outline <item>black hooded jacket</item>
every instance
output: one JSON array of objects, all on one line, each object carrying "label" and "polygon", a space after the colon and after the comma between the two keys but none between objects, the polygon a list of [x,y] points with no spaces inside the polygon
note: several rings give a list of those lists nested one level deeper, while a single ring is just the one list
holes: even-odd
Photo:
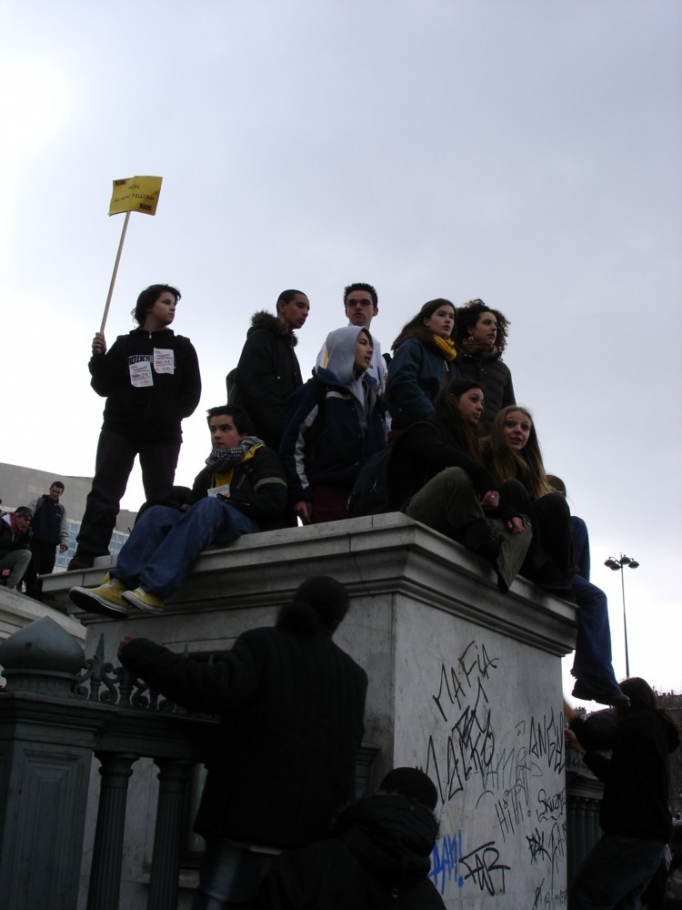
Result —
[{"label": "black hooded jacket", "polygon": [[[152,332],[138,328],[125,335],[119,336],[107,353],[93,355],[89,363],[92,387],[98,395],[107,398],[102,429],[115,432],[139,441],[162,443],[178,443],[182,440],[181,420],[191,415],[197,407],[201,392],[201,380],[196,352],[189,339],[168,329]],[[140,366],[149,372],[146,377],[137,376],[135,372]]]},{"label": "black hooded jacket", "polygon": [[[585,763],[604,784],[604,794],[600,809],[600,825],[605,834],[668,842],[673,831],[669,803],[670,754],[679,746],[680,737],[676,728],[665,716],[654,710],[633,711],[610,725],[599,724],[580,718],[569,725],[587,752],[584,758]],[[597,750],[612,750],[611,758],[606,757]]]},{"label": "black hooded jacket", "polygon": [[302,385],[301,372],[294,349],[297,343],[296,337],[282,321],[266,311],[260,311],[253,315],[250,329],[236,369],[237,396],[230,395],[230,402],[244,406],[253,423],[256,435],[277,453],[287,421],[287,403],[292,393]]},{"label": "black hooded jacket", "polygon": [[370,797],[351,806],[340,816],[329,839],[283,855],[276,861],[265,880],[257,905],[258,910],[389,910],[441,910],[445,906],[435,886],[429,879],[431,851],[437,836],[437,824],[431,812],[421,804],[404,796],[392,794]]},{"label": "black hooded jacket", "polygon": [[323,632],[303,636],[281,626],[253,629],[240,635],[230,650],[213,664],[187,658],[143,638],[135,638],[120,653],[121,662],[155,690],[190,710],[221,714],[208,763],[208,775],[194,829],[206,838],[220,838],[287,849],[308,843],[325,835],[330,818],[352,796],[356,753],[361,743],[367,678],[365,672]]}]

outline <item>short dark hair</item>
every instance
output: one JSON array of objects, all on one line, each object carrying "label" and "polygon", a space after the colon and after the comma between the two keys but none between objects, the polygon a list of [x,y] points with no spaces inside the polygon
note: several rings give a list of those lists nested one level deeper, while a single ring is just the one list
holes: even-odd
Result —
[{"label": "short dark hair", "polygon": [[141,292],[137,299],[136,306],[131,312],[138,325],[142,326],[145,321],[148,312],[163,293],[168,292],[174,295],[177,303],[181,298],[181,293],[175,288],[166,284],[155,284],[150,286]]},{"label": "short dark hair", "polygon": [[65,488],[65,487],[63,482],[59,480],[55,480],[50,484],[50,488],[54,486],[60,488],[63,492]]},{"label": "short dark hair", "polygon": [[245,434],[249,436],[254,435],[255,430],[252,422],[245,409],[240,406],[226,404],[226,405],[214,407],[207,410],[207,424],[214,417],[222,415],[230,416],[233,420],[235,427],[240,434]]},{"label": "short dark hair", "polygon": [[33,518],[33,512],[30,507],[26,506],[19,506],[13,513],[15,517],[26,517]]},{"label": "short dark hair", "polygon": [[378,295],[375,288],[371,284],[360,282],[349,284],[344,290],[344,308],[346,305],[348,296],[355,291],[364,291],[370,294],[374,307],[378,307]]},{"label": "short dark hair", "polygon": [[277,313],[279,313],[279,303],[282,302],[286,304],[292,301],[297,295],[301,295],[307,297],[306,293],[296,289],[287,289],[279,294],[277,299],[276,308]]}]

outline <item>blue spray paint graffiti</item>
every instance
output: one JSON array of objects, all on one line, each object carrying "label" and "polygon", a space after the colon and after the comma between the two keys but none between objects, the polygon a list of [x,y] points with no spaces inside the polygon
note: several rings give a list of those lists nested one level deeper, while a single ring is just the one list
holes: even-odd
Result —
[{"label": "blue spray paint graffiti", "polygon": [[460,890],[469,881],[481,891],[492,895],[505,892],[505,872],[510,870],[509,866],[499,862],[500,855],[494,841],[487,841],[464,855],[462,832],[458,831],[456,835],[445,835],[434,846],[432,853],[432,867],[430,876],[443,895],[447,883],[455,882]]}]

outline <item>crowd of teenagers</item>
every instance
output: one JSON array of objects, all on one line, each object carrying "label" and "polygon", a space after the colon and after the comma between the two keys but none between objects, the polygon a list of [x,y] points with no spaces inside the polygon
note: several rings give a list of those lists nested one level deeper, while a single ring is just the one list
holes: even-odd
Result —
[{"label": "crowd of teenagers", "polygon": [[[279,294],[274,312],[255,312],[239,361],[227,376],[227,404],[208,410],[211,452],[191,489],[174,485],[183,418],[195,411],[202,390],[198,359],[191,342],[171,330],[181,293],[169,285],[152,285],[140,294],[132,314],[138,327],[107,348],[103,334],[95,334],[89,366],[94,390],[106,399],[93,481],[70,569],[90,567],[97,557],[105,555],[135,456],[139,454],[146,502],[114,569],[99,589],[76,588],[71,596],[80,604],[121,616],[131,609],[163,610],[164,600],[180,587],[201,550],[210,545],[226,545],[240,535],[290,525],[328,522],[374,511],[400,511],[458,542],[493,566],[499,589],[506,593],[518,573],[550,593],[575,601],[580,608],[575,666],[576,697],[613,705],[627,703],[613,674],[606,597],[589,579],[589,547],[586,529],[571,516],[562,480],[546,473],[532,412],[516,403],[511,373],[501,356],[508,342],[509,323],[504,314],[477,299],[458,307],[442,297],[428,302],[403,327],[385,357],[370,326],[380,310],[377,292],[371,284],[353,283],[343,291],[346,324],[328,333],[306,382],[296,355],[297,336],[311,311],[307,294],[292,288]],[[364,481],[380,492],[369,504],[356,496]]]},{"label": "crowd of teenagers", "polygon": [[[447,299],[430,300],[404,325],[386,358],[370,328],[379,310],[376,289],[360,282],[346,287],[342,302],[348,323],[329,332],[306,383],[296,357],[297,331],[304,326],[311,306],[305,293],[291,288],[278,296],[275,313],[255,313],[238,365],[227,376],[227,402],[207,410],[211,449],[191,488],[174,485],[183,418],[196,409],[201,387],[197,356],[190,342],[170,329],[181,293],[165,284],[143,290],[133,314],[139,327],[107,349],[103,334],[95,335],[90,368],[94,390],[107,398],[94,478],[71,569],[83,569],[105,554],[134,457],[139,454],[147,500],[115,565],[97,588],[74,586],[69,595],[80,608],[120,619],[137,610],[158,615],[207,545],[225,546],[243,534],[290,526],[341,520],[358,513],[368,473],[383,495],[363,499],[364,511],[399,511],[459,543],[491,565],[498,589],[505,595],[517,574],[579,606],[573,695],[616,707],[611,725],[586,723],[567,705],[568,741],[605,781],[602,845],[575,880],[575,908],[606,908],[643,887],[660,860],[669,832],[666,768],[679,734],[644,680],[627,680],[620,688],[613,673],[606,597],[590,580],[589,539],[584,521],[570,514],[563,480],[546,472],[532,413],[516,402],[510,370],[502,359],[510,326],[503,314],[477,299],[457,308]],[[442,900],[428,878],[438,792],[418,769],[397,768],[383,780],[378,794],[351,805],[329,826],[333,815],[352,795],[354,756],[361,742],[367,675],[332,639],[348,608],[348,594],[335,579],[320,577],[306,580],[279,613],[275,627],[246,631],[221,661],[210,664],[174,653],[146,639],[124,635],[119,653],[122,664],[157,690],[187,708],[221,714],[222,724],[195,828],[208,840],[194,910],[229,908],[443,907]],[[632,789],[644,791],[634,825],[620,808]],[[627,846],[627,872],[606,876],[599,871]],[[613,749],[611,765],[604,765],[603,748]]]}]

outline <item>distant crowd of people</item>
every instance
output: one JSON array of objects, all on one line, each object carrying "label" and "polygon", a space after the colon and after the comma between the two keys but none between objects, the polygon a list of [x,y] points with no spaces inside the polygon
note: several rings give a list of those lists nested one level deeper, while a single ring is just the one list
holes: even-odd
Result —
[{"label": "distant crowd of people", "polygon": [[0,585],[15,591],[24,587],[27,595],[38,600],[42,600],[42,582],[39,576],[52,573],[55,565],[57,550],[64,554],[68,549],[69,534],[66,510],[60,501],[65,488],[62,480],[55,480],[50,485],[48,493],[31,500],[28,505],[0,514]]},{"label": "distant crowd of people", "polygon": [[[106,553],[134,458],[139,455],[146,498],[132,533],[100,586],[73,586],[69,596],[81,609],[121,619],[138,610],[159,615],[208,545],[225,546],[242,535],[283,527],[342,520],[356,509],[370,478],[376,494],[363,502],[364,511],[399,511],[465,546],[493,567],[498,589],[506,594],[517,574],[579,605],[574,696],[616,706],[615,721],[606,726],[584,720],[566,703],[567,741],[607,783],[601,816],[605,835],[581,871],[570,900],[578,908],[612,907],[629,894],[633,900],[658,866],[669,832],[666,771],[669,754],[680,742],[677,730],[644,680],[615,681],[605,594],[590,582],[589,538],[584,521],[569,513],[564,482],[546,471],[530,410],[516,404],[511,372],[502,359],[510,324],[501,312],[476,299],[458,308],[444,298],[429,301],[404,325],[386,358],[370,328],[379,311],[377,290],[366,282],[346,286],[342,300],[348,323],[329,332],[305,383],[294,349],[311,307],[306,294],[292,288],[279,295],[275,313],[256,312],[237,366],[227,376],[228,403],[207,410],[210,452],[191,488],[174,485],[183,420],[197,408],[201,387],[198,358],[190,341],[170,330],[181,293],[169,285],[153,285],[140,294],[133,314],[138,327],[108,348],[103,334],[95,334],[89,366],[94,390],[106,399],[93,481],[70,570],[84,570]],[[348,609],[348,593],[335,579],[319,577],[303,581],[272,627],[250,630],[215,664],[197,661],[128,633],[120,642],[119,658],[129,671],[178,704],[222,717],[195,828],[208,842],[193,910],[356,908],[441,908],[445,905],[429,878],[431,850],[438,832],[434,811],[439,796],[433,782],[417,768],[391,770],[374,795],[352,804],[355,757],[362,738],[367,674],[331,640]],[[10,588],[31,562],[34,591],[38,575],[51,571],[66,517],[59,501],[64,485],[55,481],[48,494],[4,519],[1,539]],[[29,540],[32,521],[33,539],[26,557],[16,541]],[[638,798],[634,820],[622,808]],[[613,749],[610,763],[600,750]]]}]

